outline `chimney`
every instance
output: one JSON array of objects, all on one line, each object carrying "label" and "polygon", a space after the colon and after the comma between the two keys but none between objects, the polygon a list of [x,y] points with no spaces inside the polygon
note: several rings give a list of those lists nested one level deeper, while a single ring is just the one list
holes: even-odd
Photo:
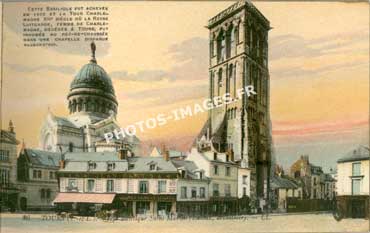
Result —
[{"label": "chimney", "polygon": [[62,149],[61,145],[58,144],[61,155],[60,159],[59,164],[60,169],[64,169],[65,167],[65,153],[63,153],[63,149]]},{"label": "chimney", "polygon": [[169,157],[169,152],[170,151],[166,150],[163,152],[163,156],[166,161],[169,161],[170,155]]},{"label": "chimney", "polygon": [[128,156],[128,152],[127,148],[122,147],[122,148],[119,149],[119,159],[122,160],[126,160]]},{"label": "chimney", "polygon": [[61,158],[60,162],[59,160],[59,165],[60,169],[64,169],[65,167],[65,162],[64,158]]},{"label": "chimney", "polygon": [[12,120],[9,121],[8,131],[13,134],[15,134],[14,127]]}]

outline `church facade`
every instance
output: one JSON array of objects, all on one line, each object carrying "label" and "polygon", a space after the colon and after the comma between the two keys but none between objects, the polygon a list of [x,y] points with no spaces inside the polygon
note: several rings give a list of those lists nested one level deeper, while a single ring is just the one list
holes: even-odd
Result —
[{"label": "church facade", "polygon": [[74,78],[70,86],[70,90],[67,96],[69,113],[68,117],[55,116],[50,110],[47,115],[41,128],[40,137],[40,148],[46,151],[66,153],[64,152],[83,152],[106,151],[116,151],[123,143],[131,145],[132,151],[136,154],[140,154],[140,140],[134,136],[127,136],[124,140],[106,143],[103,137],[104,133],[110,132],[120,127],[116,119],[118,104],[112,82],[108,74],[102,67],[98,65],[95,56],[95,52],[96,48],[94,43],[91,43],[92,56],[88,64],[84,65]]}]

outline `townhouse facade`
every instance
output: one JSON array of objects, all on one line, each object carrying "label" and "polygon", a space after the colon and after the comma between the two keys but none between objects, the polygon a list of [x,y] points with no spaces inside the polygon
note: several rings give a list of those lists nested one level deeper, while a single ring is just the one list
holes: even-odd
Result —
[{"label": "townhouse facade", "polygon": [[209,189],[210,179],[205,176],[204,170],[197,167],[193,161],[181,160],[175,159],[171,161],[178,171],[179,175],[177,181],[177,212],[179,216],[190,216],[194,217],[205,216],[209,214]]},{"label": "townhouse facade", "polygon": [[20,210],[47,210],[52,209],[52,203],[58,191],[58,185],[57,172],[59,168],[60,153],[26,148],[23,147],[20,152],[17,162],[17,172],[18,186],[20,190],[18,205]]},{"label": "townhouse facade", "polygon": [[15,133],[13,124],[10,120],[8,130],[1,130],[0,141],[0,209],[8,208],[12,211],[16,209],[17,205],[17,201],[19,193],[19,190],[16,185],[17,169],[17,146],[19,142],[16,138],[16,133]]},{"label": "townhouse facade", "polygon": [[54,202],[59,211],[76,211],[87,214],[103,209],[116,209],[118,215],[130,217],[168,215],[176,212],[177,170],[168,159],[161,157],[140,157],[130,156],[126,151],[122,150],[119,152],[99,152],[77,153],[66,153],[64,157],[61,161],[60,169],[58,173],[59,179],[59,192]]},{"label": "townhouse facade", "polygon": [[369,148],[364,146],[360,146],[351,151],[337,161],[337,193],[338,206],[342,212],[344,217],[351,218],[369,218],[369,160],[370,162]]},{"label": "townhouse facade", "polygon": [[322,167],[314,165],[315,164],[310,163],[308,155],[302,155],[299,159],[292,164],[290,168],[290,176],[297,180],[298,183],[302,186],[303,198],[308,199],[322,199],[331,200],[335,197],[335,193],[336,187],[335,185],[336,181],[330,173],[324,173]]},{"label": "townhouse facade", "polygon": [[203,152],[199,152],[197,148],[192,148],[191,152],[187,156],[186,160],[193,161],[200,169],[204,170],[204,175],[210,179],[209,188],[209,200],[211,207],[210,213],[216,215],[225,215],[239,212],[238,211],[238,164],[234,162],[232,156],[226,153],[219,153],[208,151]]}]

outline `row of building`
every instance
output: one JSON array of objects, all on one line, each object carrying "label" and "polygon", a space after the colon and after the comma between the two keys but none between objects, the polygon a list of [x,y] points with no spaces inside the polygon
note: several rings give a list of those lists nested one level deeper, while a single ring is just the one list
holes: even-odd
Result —
[{"label": "row of building", "polygon": [[[11,122],[8,131],[1,130],[0,170],[1,204],[12,209],[27,210],[41,210],[76,211],[87,215],[102,209],[117,209],[122,216],[152,215],[153,216],[175,214],[186,216],[198,216],[244,214],[258,212],[259,207],[250,197],[250,171],[247,165],[234,160],[229,153],[221,153],[201,152],[196,148],[187,154],[172,150],[154,148],[148,157],[134,156],[126,143],[117,151],[91,152],[53,152],[22,147],[17,159],[17,146],[18,142],[15,138],[14,128]],[[271,176],[270,195],[269,205],[272,211],[286,212],[288,207],[288,199],[337,200],[346,217],[368,217],[369,167],[369,148],[361,146],[339,160],[336,172],[324,173],[321,167],[310,164],[308,156],[302,156],[291,166],[288,174],[284,174],[283,169],[277,165],[274,170],[275,174]]]},{"label": "row of building", "polygon": [[[250,181],[248,169],[237,163],[228,154],[199,153],[195,148],[188,156],[172,150],[154,148],[151,154],[145,157],[134,155],[128,144],[124,144],[118,151],[90,152],[56,152],[26,148],[23,144],[18,157],[16,151],[18,142],[15,138],[14,127],[8,131],[2,130],[1,145],[1,197],[2,204],[14,209],[27,210],[47,210],[56,208],[60,211],[70,211],[75,210],[81,213],[87,213],[103,208],[119,210],[124,216],[135,216],[139,214],[149,214],[153,215],[173,213],[187,215],[217,215],[241,213],[246,213],[250,211],[249,198],[250,194],[249,185]],[[193,156],[201,158],[201,162],[196,159],[192,161]],[[5,141],[6,138],[12,138],[12,141]]]},{"label": "row of building", "polygon": [[[95,55],[97,46],[91,42],[91,60],[81,68],[71,83],[67,98],[69,116],[57,116],[49,111],[41,127],[39,149],[27,148],[23,142],[17,154],[17,141],[13,125],[9,124],[9,130],[1,130],[0,171],[1,203],[11,209],[30,210],[56,209],[60,211],[76,211],[87,214],[104,209],[114,209],[122,216],[183,214],[194,216],[256,213],[269,206],[280,211],[287,210],[287,199],[330,199],[334,197],[333,179],[320,168],[310,164],[307,157],[303,157],[293,165],[289,176],[276,172],[272,150],[272,142],[270,112],[270,83],[268,65],[268,33],[271,24],[250,1],[238,1],[209,20],[208,25],[210,41],[209,72],[209,98],[213,99],[228,95],[233,101],[209,110],[208,119],[196,137],[190,151],[185,155],[177,151],[156,148],[149,154],[143,153],[140,139],[134,135],[105,142],[104,134],[121,128],[116,119],[118,105],[112,81],[106,71],[98,64]],[[365,183],[367,174],[362,169],[359,176],[351,175],[344,180],[350,179],[354,186],[353,190],[358,190],[356,185]],[[236,91],[252,84],[257,94],[240,98]]]}]

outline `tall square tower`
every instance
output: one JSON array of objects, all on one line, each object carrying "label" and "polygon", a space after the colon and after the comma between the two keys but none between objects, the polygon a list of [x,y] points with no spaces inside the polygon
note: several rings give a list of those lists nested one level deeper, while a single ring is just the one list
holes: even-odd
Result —
[{"label": "tall square tower", "polygon": [[238,99],[237,90],[251,84],[257,94],[249,97],[245,95],[240,99],[232,103],[213,109],[209,111],[209,136],[212,140],[213,148],[220,152],[232,152],[234,160],[244,160],[251,171],[251,198],[268,198],[269,180],[271,161],[271,129],[269,109],[269,95],[268,46],[268,32],[270,28],[270,23],[254,5],[247,0],[237,2],[210,19],[208,23],[210,42],[209,80],[210,86],[209,97],[222,96],[228,92],[233,99]]}]

